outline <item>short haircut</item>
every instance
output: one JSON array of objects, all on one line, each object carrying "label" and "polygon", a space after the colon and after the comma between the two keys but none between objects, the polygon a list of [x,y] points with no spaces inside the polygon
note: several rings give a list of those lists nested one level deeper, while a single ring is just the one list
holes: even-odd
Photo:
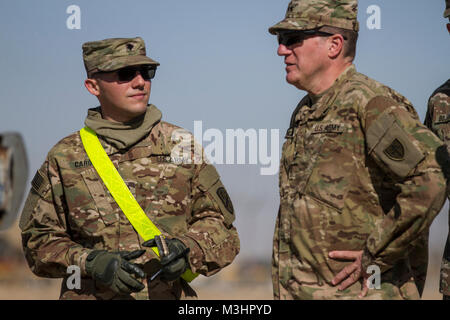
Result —
[{"label": "short haircut", "polygon": [[356,48],[358,37],[358,32],[352,30],[329,26],[325,26],[319,29],[322,31],[334,34],[339,34],[343,36],[346,40],[344,41],[343,52],[343,56],[351,58],[352,62],[354,60],[356,53]]},{"label": "short haircut", "polygon": [[94,71],[87,72],[87,77],[90,79],[97,79],[99,75],[100,72],[93,70]]}]

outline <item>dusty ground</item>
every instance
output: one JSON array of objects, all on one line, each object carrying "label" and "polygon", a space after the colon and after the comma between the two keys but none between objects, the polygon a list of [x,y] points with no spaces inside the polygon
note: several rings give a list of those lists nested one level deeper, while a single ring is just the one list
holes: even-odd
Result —
[{"label": "dusty ground", "polygon": [[[46,300],[58,299],[61,281],[61,279],[49,279],[36,277],[29,269],[23,256],[21,245],[20,235],[17,224],[8,230],[0,233],[0,300],[15,300],[22,299],[27,300],[31,299]],[[272,299],[272,292],[271,283],[267,281],[270,275],[270,269],[266,266],[261,266],[261,263],[255,262],[253,268],[241,275],[245,278],[256,279],[255,281],[248,281],[244,282],[239,280],[239,267],[229,267],[219,274],[210,278],[200,277],[195,280],[195,288],[200,299],[236,299],[240,300],[247,299],[263,300]],[[249,271],[252,273],[250,277],[248,275]]]},{"label": "dusty ground", "polygon": [[[38,278],[32,274],[23,258],[18,227],[14,225],[10,230],[0,233],[0,300],[34,299],[41,300],[47,300],[58,299],[61,280]],[[240,265],[234,264],[224,270],[220,273],[210,278],[201,277],[195,280],[193,286],[196,290],[200,299],[209,300],[215,299],[224,300],[272,300],[272,289],[270,281],[270,269],[268,265],[254,260],[249,267],[244,268]],[[443,299],[438,290],[439,256],[431,254],[429,270],[423,300]]]}]

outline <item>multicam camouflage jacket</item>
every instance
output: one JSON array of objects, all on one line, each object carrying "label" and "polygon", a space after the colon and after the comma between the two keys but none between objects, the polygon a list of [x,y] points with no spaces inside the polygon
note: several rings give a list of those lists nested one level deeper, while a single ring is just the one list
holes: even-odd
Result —
[{"label": "multicam camouflage jacket", "polygon": [[308,95],[301,101],[293,115],[283,148],[280,166],[280,206],[275,229],[272,270],[275,299],[356,299],[362,288],[362,279],[342,292],[330,282],[349,262],[330,259],[328,253],[334,250],[364,251],[362,267],[365,271],[371,265],[377,265],[381,272],[381,288],[369,290],[366,299],[410,299],[419,298],[410,256],[416,245],[422,245],[430,224],[441,208],[445,200],[445,180],[435,156],[442,143],[433,133],[420,123],[417,114],[409,101],[391,89],[357,72],[353,64],[337,79],[333,86],[319,96]]},{"label": "multicam camouflage jacket", "polygon": [[[427,113],[425,121],[425,125],[431,129],[440,139],[444,141],[447,146],[447,148],[450,152],[450,80],[449,80],[436,90],[432,95],[429,100]],[[441,266],[440,287],[440,292],[450,297],[450,233],[448,234]],[[447,180],[450,178],[448,170],[450,169],[450,162],[445,171]],[[449,229],[450,227],[450,221],[449,223]]]},{"label": "multicam camouflage jacket", "polygon": [[[117,296],[110,290],[93,281],[86,273],[85,262],[87,255],[93,250],[119,251],[145,249],[141,245],[143,241],[122,212],[101,180],[85,152],[78,131],[57,143],[51,150],[32,182],[32,187],[23,211],[20,224],[22,230],[23,248],[30,268],[37,276],[57,278],[64,277],[60,299],[174,299],[196,297],[194,290],[182,279],[172,282],[165,282],[157,278],[148,284],[150,276],[160,269],[159,259],[149,248],[144,255],[132,261],[142,267],[148,278],[144,279],[145,289],[137,294],[126,296]],[[233,226],[234,214],[232,205],[215,168],[205,162],[196,161],[190,164],[173,159],[172,151],[179,141],[171,137],[179,128],[161,120],[161,112],[152,105],[147,112],[151,112],[154,122],[150,132],[140,141],[127,149],[119,150],[99,135],[102,145],[136,199],[147,215],[166,236],[178,238],[190,248],[189,259],[190,267],[193,272],[208,276],[214,274],[232,262],[239,251],[239,240],[236,230]],[[69,290],[66,285],[67,269],[71,264],[81,268],[81,289]]]}]

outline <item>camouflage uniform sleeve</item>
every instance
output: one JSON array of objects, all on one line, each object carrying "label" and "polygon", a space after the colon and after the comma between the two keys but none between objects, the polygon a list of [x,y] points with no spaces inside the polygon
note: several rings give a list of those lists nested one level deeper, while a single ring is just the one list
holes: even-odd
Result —
[{"label": "camouflage uniform sleeve", "polygon": [[412,248],[411,244],[417,241],[429,228],[433,220],[443,206],[445,199],[445,180],[438,160],[442,142],[429,130],[421,124],[412,106],[400,104],[393,100],[385,97],[380,96],[374,98],[367,104],[363,117],[362,125],[366,135],[367,151],[369,155],[388,176],[393,180],[400,191],[392,208],[376,226],[367,239],[362,266],[365,271],[370,264],[377,264],[383,272],[389,269],[400,259],[405,257]]},{"label": "camouflage uniform sleeve", "polygon": [[21,230],[23,250],[27,261],[33,273],[39,276],[54,278],[63,277],[67,275],[67,267],[71,265],[76,265],[80,267],[81,275],[86,277],[86,272],[84,266],[86,257],[91,250],[83,247],[71,240],[68,229],[65,217],[62,187],[56,164],[52,164],[48,157],[36,174],[32,181],[32,185],[22,213],[19,226]]},{"label": "camouflage uniform sleeve", "polygon": [[[448,151],[450,148],[450,97],[447,86],[446,92],[439,92],[440,90],[430,98],[428,105],[427,113],[425,121],[425,125],[431,130],[442,140],[446,143]],[[440,292],[446,295],[450,295],[450,232],[447,237],[444,253],[441,265],[440,288]],[[448,182],[450,179],[450,164],[447,164],[443,170]],[[447,195],[450,196],[450,185],[447,183]],[[450,219],[449,221],[449,229],[450,227]]]},{"label": "camouflage uniform sleeve", "polygon": [[440,139],[448,144],[450,137],[450,97],[444,93],[437,93],[431,97],[428,103],[427,113],[424,124],[437,135]]},{"label": "camouflage uniform sleeve", "polygon": [[428,106],[424,122],[424,125],[428,127],[431,130],[437,135],[438,135],[439,137],[442,141],[442,137],[441,136],[440,137],[437,132],[432,129],[432,125],[433,123],[432,119],[434,118],[434,106],[432,102],[432,98],[434,97],[430,97],[430,99],[428,103]]},{"label": "camouflage uniform sleeve", "polygon": [[187,234],[180,239],[191,249],[189,260],[191,269],[194,273],[198,273],[209,276],[214,274],[231,263],[235,257],[239,252],[240,244],[236,228],[232,224],[235,219],[233,205],[226,191],[214,166],[205,163],[200,166],[198,173],[193,179],[192,198],[193,203],[192,216]]}]

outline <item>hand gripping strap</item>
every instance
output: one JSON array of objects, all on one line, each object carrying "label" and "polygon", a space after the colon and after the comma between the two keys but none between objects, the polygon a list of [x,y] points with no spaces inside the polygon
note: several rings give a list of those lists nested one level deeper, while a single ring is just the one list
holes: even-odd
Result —
[{"label": "hand gripping strap", "polygon": [[[95,169],[118,205],[135,229],[143,239],[145,241],[149,240],[162,233],[159,230],[147,216],[138,203],[132,194],[103,148],[95,132],[88,127],[84,127],[80,132],[80,136],[85,150]],[[182,276],[183,279],[189,282],[193,280],[198,274],[193,274],[189,268]],[[156,247],[151,248],[159,257],[159,253]]]}]

